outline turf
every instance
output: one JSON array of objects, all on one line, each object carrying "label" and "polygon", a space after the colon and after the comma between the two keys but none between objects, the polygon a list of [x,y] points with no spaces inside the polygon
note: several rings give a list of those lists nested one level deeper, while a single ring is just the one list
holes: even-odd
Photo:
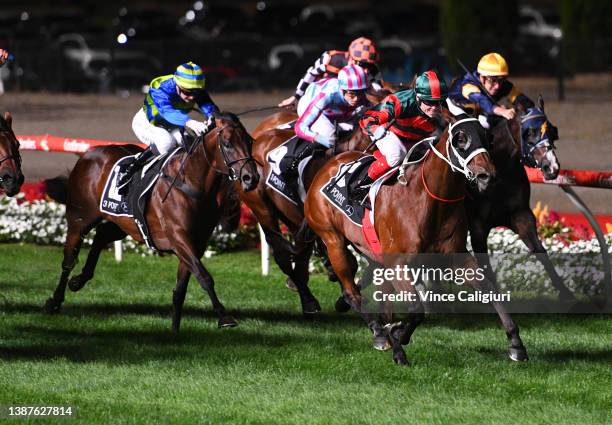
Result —
[{"label": "turf", "polygon": [[193,279],[188,292],[180,336],[170,333],[171,296],[177,263],[173,256],[156,258],[127,255],[123,263],[116,263],[108,253],[103,255],[95,278],[79,293],[68,292],[61,314],[46,316],[41,307],[56,285],[60,270],[61,250],[57,248],[0,244],[0,405],[72,405],[78,423],[109,424],[135,423],[382,424],[386,423],[443,424],[517,424],[610,423],[612,419],[612,322],[608,316],[515,316],[531,358],[528,363],[514,364],[507,359],[505,336],[495,317],[486,315],[464,316],[431,316],[416,332],[406,352],[413,365],[399,368],[392,363],[390,354],[373,351],[369,331],[355,315],[338,315],[332,310],[338,287],[315,275],[310,283],[324,310],[315,320],[302,319],[297,295],[287,290],[276,267],[268,277],[260,277],[258,252],[227,254],[205,260],[222,301],[237,317],[241,325],[233,329],[218,330],[206,295]]}]

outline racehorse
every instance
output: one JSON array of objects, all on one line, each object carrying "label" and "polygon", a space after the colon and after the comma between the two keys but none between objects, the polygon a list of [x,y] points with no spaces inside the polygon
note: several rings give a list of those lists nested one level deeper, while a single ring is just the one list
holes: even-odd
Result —
[{"label": "racehorse", "polygon": [[289,110],[283,110],[274,113],[262,120],[251,133],[254,140],[257,140],[262,134],[268,130],[276,128],[279,126],[292,122],[298,119],[298,115],[294,112]]},{"label": "racehorse", "polygon": [[[312,249],[298,250],[282,235],[280,226],[281,222],[286,225],[294,237],[304,219],[303,210],[303,205],[295,205],[266,185],[265,176],[269,175],[271,167],[267,160],[267,154],[295,135],[293,130],[283,130],[274,129],[262,132],[253,145],[253,156],[258,165],[259,172],[262,177],[256,190],[248,192],[240,189],[240,197],[251,209],[256,216],[272,249],[274,259],[284,273],[288,276],[287,287],[298,290],[304,314],[312,314],[321,310],[320,305],[309,289],[307,284],[309,276],[308,267]],[[368,147],[370,139],[357,128],[352,132],[340,139],[334,148],[330,148],[324,155],[314,155],[303,172],[304,187],[307,191],[314,176],[325,162],[335,153],[353,150],[362,150]],[[324,251],[323,246],[318,247]],[[335,276],[329,276],[333,280]]]},{"label": "racehorse", "polygon": [[562,301],[574,300],[573,294],[569,291],[556,271],[537,234],[536,220],[529,203],[530,195],[530,184],[523,164],[541,169],[546,179],[556,179],[560,169],[559,162],[554,152],[554,140],[558,139],[556,129],[548,120],[544,112],[544,102],[540,96],[538,106],[527,111],[519,105],[516,117],[512,120],[499,119],[493,122],[491,130],[493,140],[490,153],[497,172],[496,182],[492,190],[484,195],[472,190],[466,201],[466,206],[472,247],[480,263],[488,273],[488,277],[495,282],[495,278],[488,254],[487,241],[490,230],[497,226],[507,227],[516,232],[531,252],[535,253],[549,275],[553,285],[559,292],[559,296]]},{"label": "racehorse", "polygon": [[[244,191],[252,190],[258,185],[259,177],[251,153],[252,139],[236,116],[230,113],[219,113],[214,115],[216,127],[205,136],[196,138],[189,156],[185,151],[171,159],[163,171],[166,176],[178,176],[176,183],[173,187],[169,178],[160,178],[152,191],[146,214],[152,240],[158,250],[175,253],[179,260],[176,283],[173,295],[173,310],[172,327],[175,332],[179,330],[183,305],[190,275],[194,274],[203,289],[209,294],[214,311],[218,314],[218,327],[232,327],[238,324],[227,312],[215,293],[213,278],[200,261],[212,232],[219,221],[220,209],[217,199],[218,191],[228,177],[240,183]],[[101,251],[108,243],[129,235],[137,241],[144,241],[133,218],[103,214],[99,209],[104,184],[115,163],[122,157],[136,153],[139,148],[127,145],[98,147],[91,149],[80,158],[69,176],[66,215],[68,227],[60,280],[54,294],[45,304],[45,310],[50,313],[58,311],[64,299],[66,285],[73,291],[79,291],[92,276]],[[94,227],[96,232],[86,263],[81,273],[68,281],[69,276],[75,265],[83,237]]]},{"label": "racehorse", "polygon": [[[446,127],[423,161],[406,169],[404,173],[405,186],[399,183],[382,187],[374,205],[375,215],[374,225],[384,254],[408,254],[408,260],[388,255],[381,258],[386,267],[410,264],[412,256],[419,253],[466,253],[467,221],[463,200],[465,196],[465,177],[477,184],[480,191],[485,191],[496,172],[488,154],[483,148],[486,138],[484,130],[475,118],[464,117],[444,116],[451,124]],[[378,315],[361,311],[362,296],[354,282],[355,274],[354,259],[347,247],[348,242],[370,258],[377,258],[360,229],[325,199],[319,190],[339,171],[339,167],[355,159],[359,154],[346,153],[336,157],[324,165],[314,179],[305,201],[305,215],[308,222],[303,224],[300,234],[300,243],[307,244],[310,227],[325,243],[333,268],[341,282],[345,299],[356,311],[361,312],[369,327],[375,332],[381,326]],[[412,282],[396,280],[391,283],[396,290],[410,292],[416,295],[410,305],[409,324],[386,325],[393,350],[393,359],[398,364],[408,364],[402,345],[409,343],[412,334],[424,317],[424,308]],[[510,340],[509,356],[514,360],[527,360],[527,352],[520,338],[518,328],[501,303],[492,301]],[[466,283],[479,290],[494,291],[493,284],[487,280],[466,279]],[[475,258],[466,254],[458,266],[475,271],[478,265]],[[380,316],[387,323],[391,323],[392,315],[385,313]]]},{"label": "racehorse", "polygon": [[4,116],[0,118],[0,188],[9,196],[13,196],[19,193],[21,187],[24,181],[24,176],[21,170],[21,158],[19,150],[20,145],[12,129],[12,117],[9,112],[5,112]]}]

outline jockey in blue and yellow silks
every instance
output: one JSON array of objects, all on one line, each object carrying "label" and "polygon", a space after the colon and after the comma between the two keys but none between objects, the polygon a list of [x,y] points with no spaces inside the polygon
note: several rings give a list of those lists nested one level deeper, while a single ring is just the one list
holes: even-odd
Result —
[{"label": "jockey in blue and yellow silks", "polygon": [[[205,76],[202,68],[192,62],[188,62],[179,66],[174,74],[157,77],[151,81],[149,91],[145,97],[143,106],[135,115],[132,122],[132,127],[135,134],[140,141],[149,146],[146,150],[139,154],[121,178],[118,185],[120,189],[126,186],[134,172],[142,166],[151,157],[169,152],[182,142],[182,131],[186,127],[194,131],[197,135],[204,134],[213,126],[212,114],[218,109],[205,89]],[[208,122],[201,122],[190,118],[189,113],[193,110],[198,110],[207,118]]]},{"label": "jockey in blue and yellow silks", "polygon": [[[483,56],[478,64],[477,71],[467,73],[453,83],[449,91],[449,109],[454,114],[467,113],[473,116],[483,114],[487,116],[494,115],[501,116],[508,120],[512,119],[516,114],[515,109],[495,104],[506,98],[512,105],[521,104],[527,109],[533,107],[534,103],[517,89],[507,78],[509,74],[507,63],[503,57],[497,53],[490,53]],[[483,93],[483,89],[488,93]]]}]

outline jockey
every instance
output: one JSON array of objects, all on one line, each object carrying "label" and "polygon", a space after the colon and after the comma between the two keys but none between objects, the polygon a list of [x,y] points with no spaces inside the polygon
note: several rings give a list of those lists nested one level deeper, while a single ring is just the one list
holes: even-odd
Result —
[{"label": "jockey", "polygon": [[420,75],[416,80],[415,88],[402,90],[388,96],[380,103],[366,113],[360,121],[360,126],[375,142],[378,149],[373,155],[377,158],[369,167],[367,172],[362,179],[352,182],[349,191],[349,195],[353,201],[361,201],[365,198],[372,183],[392,168],[399,165],[407,153],[407,145],[412,145],[416,142],[431,135],[436,128],[433,118],[441,112],[442,103],[447,98],[447,89],[445,81],[435,71],[429,70]]},{"label": "jockey", "polygon": [[[160,76],[152,80],[149,91],[145,97],[143,106],[135,115],[132,122],[132,128],[138,139],[149,147],[136,156],[135,160],[128,168],[118,183],[118,187],[126,186],[135,172],[150,158],[167,153],[182,143],[182,133],[185,128],[193,130],[197,135],[204,134],[214,126],[212,114],[219,110],[205,89],[205,76],[201,67],[191,62],[179,66],[173,75]],[[187,113],[195,109],[208,118],[207,122],[202,122],[191,119]]]},{"label": "jockey", "polygon": [[336,77],[340,70],[347,65],[355,64],[365,69],[368,75],[368,84],[376,91],[382,90],[382,79],[377,64],[379,57],[376,47],[370,39],[364,37],[360,37],[352,41],[349,47],[348,51],[339,51],[333,50],[324,52],[320,58],[307,71],[298,84],[295,94],[279,103],[278,107],[290,107],[300,100],[305,93],[308,87],[314,82],[324,77]]},{"label": "jockey", "polygon": [[316,150],[323,150],[334,146],[336,139],[336,123],[343,131],[350,131],[354,128],[352,121],[355,115],[361,108],[368,103],[365,91],[368,86],[366,71],[358,65],[351,64],[341,68],[337,78],[324,79],[310,86],[300,101],[297,109],[299,117],[295,125],[295,131],[297,136],[312,143],[296,157],[292,161],[287,171],[288,177],[296,174],[297,167],[300,161],[310,155]]},{"label": "jockey", "polygon": [[[519,103],[527,109],[535,106],[533,102],[519,91],[507,78],[509,74],[507,64],[504,58],[497,53],[490,53],[483,56],[479,61],[476,72],[466,74],[454,82],[449,91],[449,99],[448,103],[450,111],[455,115],[466,113],[473,115],[483,114],[487,116],[496,115],[511,121],[517,113],[513,107],[508,108],[495,104],[506,97],[512,105]],[[486,89],[486,94],[481,91]]]}]

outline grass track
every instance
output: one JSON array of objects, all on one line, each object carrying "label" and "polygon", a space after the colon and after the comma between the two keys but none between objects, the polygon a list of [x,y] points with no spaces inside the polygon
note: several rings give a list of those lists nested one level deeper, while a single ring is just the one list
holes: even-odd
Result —
[{"label": "grass track", "polygon": [[[61,249],[0,244],[0,405],[74,405],[79,423],[110,424],[148,423],[373,424],[389,423],[438,424],[515,424],[612,423],[612,318],[608,316],[515,316],[532,361],[518,365],[507,360],[505,336],[495,316],[431,316],[416,332],[406,352],[413,366],[403,369],[392,364],[390,353],[375,352],[370,346],[370,333],[356,316],[335,314],[332,307],[339,290],[320,276],[314,276],[310,285],[325,310],[315,321],[301,319],[298,296],[284,287],[281,275],[275,267],[269,277],[260,277],[258,252],[246,252],[223,255],[204,261],[215,278],[220,298],[241,322],[236,329],[218,330],[207,297],[192,278],[179,337],[170,333],[171,296],[176,269],[175,257],[147,258],[129,255],[118,265],[107,252],[103,255],[95,278],[79,293],[68,292],[62,312],[54,316],[43,315],[41,307],[54,288],[60,271]],[[84,262],[84,251],[77,272]]]}]

